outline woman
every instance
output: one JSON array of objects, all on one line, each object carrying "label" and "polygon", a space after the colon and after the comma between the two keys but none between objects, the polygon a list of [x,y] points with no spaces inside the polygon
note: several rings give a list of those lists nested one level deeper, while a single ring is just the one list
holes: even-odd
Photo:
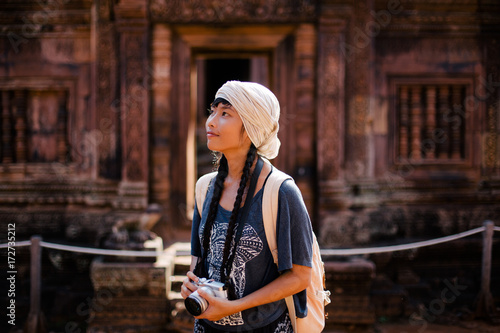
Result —
[{"label": "woman", "polygon": [[[202,290],[198,290],[199,295],[208,301],[209,307],[196,318],[194,332],[293,332],[284,298],[293,294],[297,316],[302,317],[307,314],[305,290],[311,279],[312,234],[310,220],[299,190],[293,181],[285,181],[280,188],[277,233],[279,268],[274,264],[265,235],[262,216],[262,189],[273,168],[269,163],[258,162],[263,158],[272,159],[277,156],[280,145],[277,135],[280,110],[278,101],[272,92],[260,84],[248,82],[229,81],[218,90],[206,123],[208,148],[221,154],[217,174],[209,186],[201,213],[196,207],[194,211],[191,241],[192,265],[181,288],[183,299],[198,289],[196,284],[200,278],[207,278],[224,283],[227,288],[228,298],[214,297]],[[255,173],[255,191],[249,193],[250,180]],[[243,203],[248,206],[243,214]]]}]

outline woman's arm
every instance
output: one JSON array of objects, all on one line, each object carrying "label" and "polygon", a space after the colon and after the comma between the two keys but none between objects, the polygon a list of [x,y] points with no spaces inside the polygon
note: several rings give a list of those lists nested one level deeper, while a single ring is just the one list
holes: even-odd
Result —
[{"label": "woman's arm", "polygon": [[306,289],[310,282],[312,268],[294,264],[292,269],[286,271],[276,279],[270,283],[254,292],[243,297],[243,298],[231,301],[224,299],[212,296],[201,290],[197,292],[208,301],[209,306],[206,311],[196,318],[199,319],[207,319],[211,321],[217,321],[227,316],[250,308],[280,300]]}]

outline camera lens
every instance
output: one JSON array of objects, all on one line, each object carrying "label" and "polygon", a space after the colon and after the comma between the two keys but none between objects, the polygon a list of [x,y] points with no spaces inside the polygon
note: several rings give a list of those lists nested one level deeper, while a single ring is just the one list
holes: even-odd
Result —
[{"label": "camera lens", "polygon": [[185,299],[184,303],[186,308],[188,312],[195,316],[197,316],[203,313],[208,307],[208,302],[203,298],[199,295],[197,291],[193,293]]}]

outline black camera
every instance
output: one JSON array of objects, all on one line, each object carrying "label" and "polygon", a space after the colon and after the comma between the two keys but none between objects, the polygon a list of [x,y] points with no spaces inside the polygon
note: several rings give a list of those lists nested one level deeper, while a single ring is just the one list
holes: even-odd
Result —
[{"label": "black camera", "polygon": [[199,295],[198,290],[201,289],[210,294],[217,297],[226,298],[227,300],[227,293],[225,289],[223,283],[214,281],[213,279],[209,280],[205,278],[200,278],[198,282],[194,284],[199,288],[185,299],[185,306],[189,313],[195,316],[202,314],[208,307],[208,302],[203,298]]}]

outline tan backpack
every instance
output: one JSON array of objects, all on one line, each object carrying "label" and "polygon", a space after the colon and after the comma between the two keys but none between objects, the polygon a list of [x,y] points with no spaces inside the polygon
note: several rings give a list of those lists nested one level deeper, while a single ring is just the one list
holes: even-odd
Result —
[{"label": "tan backpack", "polygon": [[[325,306],[330,303],[330,291],[325,290],[325,277],[324,264],[321,258],[319,246],[315,235],[313,232],[313,246],[312,269],[311,281],[307,289],[307,303],[308,313],[305,318],[298,318],[295,314],[295,308],[292,295],[285,299],[295,333],[318,333],[322,331],[325,325]],[[275,264],[278,265],[278,255],[276,235],[276,230],[278,207],[278,199],[280,186],[285,180],[294,178],[274,168],[272,172],[269,176],[264,188],[262,204],[264,226],[268,245],[272,253]],[[196,198],[198,211],[201,213],[210,180],[216,176],[216,171],[200,177],[196,185]]]},{"label": "tan backpack", "polygon": [[[325,325],[325,306],[330,303],[330,291],[325,290],[325,277],[324,264],[321,258],[319,246],[315,234],[312,232],[313,242],[313,247],[312,268],[311,281],[307,289],[307,305],[308,313],[305,318],[299,318],[295,316],[295,308],[292,295],[285,299],[295,333],[318,333],[322,331]],[[276,228],[278,208],[278,199],[280,186],[285,180],[293,178],[275,168],[274,167],[264,187],[263,200],[263,218],[267,241],[270,248],[276,265],[278,264],[278,254],[276,236]]]}]

